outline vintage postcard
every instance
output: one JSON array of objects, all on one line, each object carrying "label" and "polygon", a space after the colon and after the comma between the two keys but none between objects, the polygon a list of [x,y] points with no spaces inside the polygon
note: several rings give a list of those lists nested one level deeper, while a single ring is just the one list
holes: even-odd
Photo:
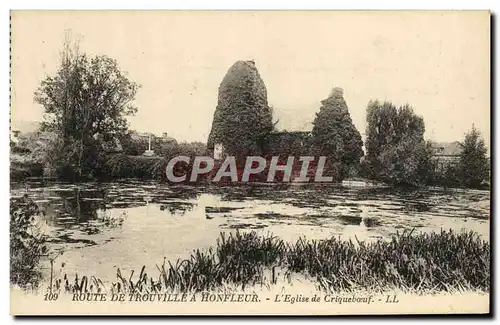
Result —
[{"label": "vintage postcard", "polygon": [[489,313],[491,283],[490,204],[491,175],[490,108],[490,11],[11,11],[10,230],[10,270],[11,314],[16,315],[357,315]]}]

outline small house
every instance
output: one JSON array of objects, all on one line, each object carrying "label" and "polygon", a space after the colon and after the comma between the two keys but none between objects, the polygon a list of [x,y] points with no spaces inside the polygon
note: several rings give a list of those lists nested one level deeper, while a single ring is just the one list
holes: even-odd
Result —
[{"label": "small house", "polygon": [[443,163],[452,162],[456,162],[460,159],[460,155],[462,152],[462,145],[457,140],[453,142],[438,142],[432,143],[433,155],[438,161]]}]

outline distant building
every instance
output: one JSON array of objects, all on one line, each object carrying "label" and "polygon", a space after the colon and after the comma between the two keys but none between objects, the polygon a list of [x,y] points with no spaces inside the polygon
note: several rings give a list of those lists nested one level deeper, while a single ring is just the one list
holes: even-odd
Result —
[{"label": "distant building", "polygon": [[149,141],[149,136],[150,138],[151,133],[141,132],[133,131],[133,130],[129,132],[131,138],[135,140],[138,140]]},{"label": "distant building", "polygon": [[443,162],[456,162],[460,159],[460,155],[463,149],[461,144],[457,141],[452,142],[440,142],[432,143],[433,155],[438,161]]},{"label": "distant building", "polygon": [[129,134],[132,139],[137,140],[149,141],[149,139],[150,135],[152,140],[157,140],[165,142],[176,142],[175,138],[169,137],[169,136],[167,132],[163,132],[161,136],[158,136],[153,133],[149,132],[139,132],[132,130],[128,132],[130,133]]},{"label": "distant building", "polygon": [[21,133],[19,130],[11,130],[10,135],[10,141],[16,144],[19,142],[19,138]]}]

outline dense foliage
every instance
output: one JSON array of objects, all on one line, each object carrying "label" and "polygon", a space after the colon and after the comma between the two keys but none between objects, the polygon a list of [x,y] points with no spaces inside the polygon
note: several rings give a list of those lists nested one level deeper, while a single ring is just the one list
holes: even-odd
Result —
[{"label": "dense foliage", "polygon": [[36,288],[43,277],[40,268],[40,260],[43,255],[47,253],[46,238],[37,228],[36,219],[41,213],[36,203],[25,195],[20,201],[10,205],[10,283],[25,288]]},{"label": "dense foliage", "polygon": [[363,143],[359,132],[355,127],[350,116],[346,102],[343,97],[343,90],[335,87],[329,97],[321,102],[322,104],[319,111],[316,115],[312,132],[311,147],[311,153],[316,156],[327,156],[329,175],[334,176],[334,180],[341,180],[347,176],[353,168],[357,168],[363,155],[362,147]]},{"label": "dense foliage", "polygon": [[127,127],[125,116],[135,114],[136,108],[131,104],[139,86],[128,79],[125,73],[121,71],[116,60],[103,56],[89,57],[67,42],[63,50],[60,64],[55,75],[46,77],[42,82],[35,94],[35,101],[44,107],[46,118],[42,125],[42,131],[49,131],[55,133],[55,138],[50,147],[47,163],[54,170],[56,175],[63,178],[76,179],[98,174],[102,160],[102,151],[103,143],[110,141],[123,134]]},{"label": "dense foliage", "polygon": [[464,186],[475,188],[479,187],[484,180],[489,180],[489,172],[490,168],[487,156],[487,149],[484,140],[477,129],[474,126],[465,136],[462,146],[462,151],[460,157],[459,170],[461,173],[461,179]]},{"label": "dense foliage", "polygon": [[222,81],[219,88],[218,103],[215,111],[211,130],[208,141],[208,147],[212,148],[216,144],[222,144],[227,154],[244,157],[261,154],[262,140],[273,129],[272,118],[272,111],[268,104],[266,87],[253,61],[237,61],[229,70]]},{"label": "dense foliage", "polygon": [[484,181],[489,181],[489,162],[485,143],[480,134],[474,127],[466,135],[464,139],[460,144],[461,148],[458,159],[451,157],[440,157],[435,154],[432,143],[423,139],[425,127],[423,118],[415,114],[409,104],[397,108],[390,102],[371,101],[368,105],[366,119],[368,123],[366,145],[367,154],[361,162],[361,169],[365,177],[395,185],[415,186],[430,185],[450,187],[462,187],[477,188],[481,187]]},{"label": "dense foliage", "polygon": [[[119,154],[110,155],[105,161],[103,168],[103,174],[101,178],[109,180],[124,178],[134,178],[146,180],[156,179],[155,180],[167,181],[166,172],[167,165],[170,160],[170,157],[157,157],[131,156],[119,153]],[[190,152],[186,150],[186,154],[179,154],[191,157],[190,164],[180,163],[176,164],[174,171],[175,175],[190,175],[192,171],[194,159],[195,155],[190,154]],[[203,179],[209,175],[205,174],[198,179]]]},{"label": "dense foliage", "polygon": [[423,181],[421,177],[425,175],[425,171],[428,167],[431,151],[423,138],[425,127],[423,118],[415,114],[412,108],[408,105],[397,107],[390,102],[381,103],[377,101],[369,101],[366,117],[367,125],[366,136],[366,158],[363,164],[365,172],[370,178],[396,185],[420,185]]}]

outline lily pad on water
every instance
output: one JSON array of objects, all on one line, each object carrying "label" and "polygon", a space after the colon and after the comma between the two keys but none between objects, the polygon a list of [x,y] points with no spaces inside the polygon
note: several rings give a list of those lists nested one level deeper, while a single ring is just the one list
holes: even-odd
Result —
[{"label": "lily pad on water", "polygon": [[242,209],[241,207],[216,207],[206,206],[205,209],[205,213],[227,213],[235,210]]},{"label": "lily pad on water", "polygon": [[337,217],[340,222],[345,225],[360,225],[362,220],[362,217],[353,215],[339,215]]},{"label": "lily pad on water", "polygon": [[243,223],[239,224],[235,224],[227,225],[229,224],[221,225],[222,228],[233,229],[260,229],[268,227],[266,225],[258,224],[248,224]]},{"label": "lily pad on water", "polygon": [[60,243],[67,244],[67,243],[71,244],[78,243],[82,243],[91,246],[97,245],[98,244],[94,241],[87,239],[79,238],[81,239],[77,239],[70,237],[67,233],[54,238],[50,238],[49,242],[54,243]]},{"label": "lily pad on water", "polygon": [[334,215],[329,212],[324,212],[326,213],[316,214],[308,214],[304,216],[304,218],[309,219],[326,218],[336,218],[337,216],[338,215]]},{"label": "lily pad on water", "polygon": [[343,202],[342,205],[344,206],[351,207],[355,207],[359,206],[359,203],[349,202]]},{"label": "lily pad on water", "polygon": [[193,204],[189,202],[185,202],[173,201],[168,203],[160,205],[160,210],[162,211],[167,210],[171,213],[173,214],[177,212],[185,212],[185,211],[193,209]]},{"label": "lily pad on water", "polygon": [[381,223],[380,219],[376,217],[365,217],[362,219],[365,226],[368,227],[372,227],[379,226]]},{"label": "lily pad on water", "polygon": [[110,203],[112,204],[114,208],[128,208],[144,206],[146,205],[146,202],[115,202],[117,201]]},{"label": "lily pad on water", "polygon": [[428,203],[422,202],[408,202],[406,206],[406,211],[426,212],[430,210],[430,206]]},{"label": "lily pad on water", "polygon": [[255,216],[260,219],[281,218],[286,218],[290,217],[288,215],[284,215],[279,213],[271,212],[267,212],[265,213],[256,213]]}]

